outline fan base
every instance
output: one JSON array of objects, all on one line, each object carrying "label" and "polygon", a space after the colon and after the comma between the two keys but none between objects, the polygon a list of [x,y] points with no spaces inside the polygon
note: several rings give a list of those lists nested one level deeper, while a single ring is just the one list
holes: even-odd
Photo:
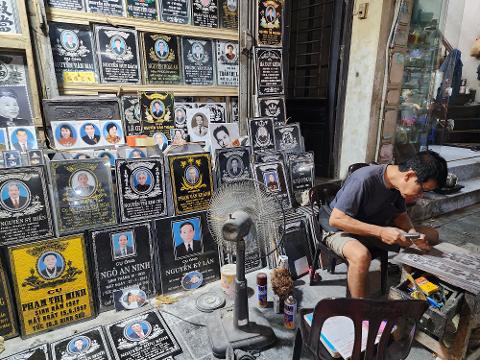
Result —
[{"label": "fan base", "polygon": [[234,328],[233,323],[233,307],[216,310],[208,323],[207,327],[209,332],[209,336],[213,354],[219,358],[225,358],[226,350],[230,345],[234,350],[238,349],[249,350],[247,349],[262,350],[267,348],[275,343],[276,337],[268,321],[258,309],[249,309],[249,321],[248,325],[241,328]]}]

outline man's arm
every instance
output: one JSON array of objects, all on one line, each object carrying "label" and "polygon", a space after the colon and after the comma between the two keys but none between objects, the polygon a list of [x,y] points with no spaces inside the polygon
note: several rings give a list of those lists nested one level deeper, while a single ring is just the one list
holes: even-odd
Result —
[{"label": "man's arm", "polygon": [[407,241],[402,235],[402,231],[400,229],[393,227],[385,227],[369,224],[358,220],[346,214],[342,211],[334,207],[329,219],[329,225],[350,233],[362,236],[371,236],[379,238],[383,242],[390,244],[397,244],[405,247],[411,245],[411,242]]}]

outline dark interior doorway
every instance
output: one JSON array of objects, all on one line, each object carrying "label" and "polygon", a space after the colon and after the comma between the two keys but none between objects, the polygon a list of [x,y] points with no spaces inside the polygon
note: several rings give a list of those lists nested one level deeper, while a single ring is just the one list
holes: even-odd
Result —
[{"label": "dark interior doorway", "polygon": [[286,66],[287,92],[286,96],[287,114],[292,120],[301,124],[307,151],[314,151],[315,155],[316,175],[323,177],[334,177],[335,171],[334,163],[336,149],[335,132],[341,129],[341,123],[343,107],[343,91],[344,75],[347,71],[353,0],[293,0],[288,2],[288,20],[286,30],[285,52],[288,63]]}]

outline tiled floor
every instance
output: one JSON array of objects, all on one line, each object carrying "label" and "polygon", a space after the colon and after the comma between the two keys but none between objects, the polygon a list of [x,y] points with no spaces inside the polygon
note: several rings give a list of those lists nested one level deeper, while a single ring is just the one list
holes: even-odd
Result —
[{"label": "tiled floor", "polygon": [[[199,312],[195,307],[195,300],[197,296],[206,291],[219,291],[219,283],[214,283],[180,299],[176,304],[163,306],[160,310],[182,346],[183,353],[175,357],[179,360],[196,359],[215,359],[211,353],[207,331],[205,327],[194,325],[182,320],[186,320],[200,324],[206,324],[209,320],[209,314]],[[424,222],[440,229],[441,240],[475,250],[480,247],[480,204],[436,219]],[[321,285],[312,287],[307,285],[307,279],[301,279],[296,282],[296,294],[301,307],[313,307],[320,299],[328,297],[343,297],[345,293],[345,266],[338,266],[336,275],[322,274],[323,278]],[[119,316],[113,312],[108,312],[102,314],[94,320],[25,340],[17,338],[6,342],[7,349],[3,356],[28,348],[32,345],[47,341],[50,342],[82,330],[105,324],[115,319]],[[258,354],[258,359],[286,360],[292,358],[294,331],[284,329],[282,325],[282,316],[273,313],[272,308],[267,308],[263,312],[274,328],[278,340],[275,347]],[[420,360],[433,359],[432,353],[416,343],[407,359],[412,360]],[[379,280],[378,263],[373,263],[370,275],[370,289],[378,289]],[[254,285],[253,274],[250,274],[249,279],[250,288]],[[255,296],[251,296],[250,300],[251,306],[255,306]],[[393,286],[399,280],[391,277],[390,281]],[[304,354],[304,359],[311,359],[310,354]],[[271,292],[268,296],[271,300]]]}]

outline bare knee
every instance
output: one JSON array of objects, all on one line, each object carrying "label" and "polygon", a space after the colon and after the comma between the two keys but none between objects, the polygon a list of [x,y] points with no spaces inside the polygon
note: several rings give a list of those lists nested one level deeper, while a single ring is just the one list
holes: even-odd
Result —
[{"label": "bare knee", "polygon": [[369,251],[365,246],[358,242],[352,243],[354,242],[350,242],[345,245],[344,254],[350,266],[354,266],[359,270],[368,270],[371,262],[371,255]]}]

